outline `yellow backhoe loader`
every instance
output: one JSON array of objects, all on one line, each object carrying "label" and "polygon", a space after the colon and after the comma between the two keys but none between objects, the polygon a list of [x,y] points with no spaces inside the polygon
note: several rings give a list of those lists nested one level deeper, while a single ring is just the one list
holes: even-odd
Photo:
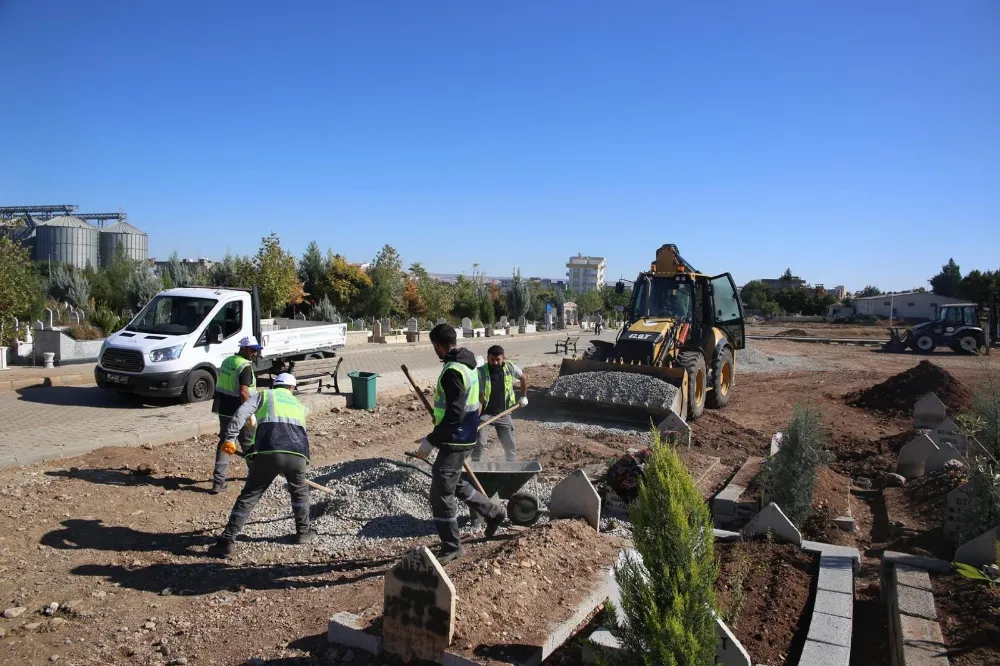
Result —
[{"label": "yellow backhoe loader", "polygon": [[[713,276],[701,274],[680,256],[676,245],[664,244],[658,251],[649,271],[640,274],[634,283],[630,302],[624,313],[624,323],[615,342],[594,341],[581,359],[563,359],[559,378],[582,373],[632,373],[655,377],[677,388],[669,404],[630,403],[627,395],[612,395],[598,390],[588,395],[559,389],[559,379],[553,386],[553,395],[565,405],[585,413],[617,414],[623,416],[665,416],[669,410],[690,421],[698,418],[705,407],[722,408],[728,403],[734,385],[737,351],[746,347],[742,305],[730,273]],[[615,384],[615,379],[609,376],[596,384]],[[615,290],[625,292],[625,283],[619,281]]]}]

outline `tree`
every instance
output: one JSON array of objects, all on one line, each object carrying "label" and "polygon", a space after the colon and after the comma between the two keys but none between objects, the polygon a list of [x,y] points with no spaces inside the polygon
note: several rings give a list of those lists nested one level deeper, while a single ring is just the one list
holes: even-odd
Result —
[{"label": "tree", "polygon": [[298,270],[299,279],[302,283],[305,291],[313,300],[318,302],[325,295],[324,286],[327,266],[319,247],[315,241],[311,241],[307,247],[299,263]]},{"label": "tree", "polygon": [[459,319],[467,317],[471,320],[479,319],[480,313],[480,299],[477,293],[477,288],[475,282],[460,274],[457,279],[453,291],[453,302],[452,313]]},{"label": "tree", "polygon": [[986,303],[991,293],[1000,293],[1000,271],[981,271],[977,269],[962,278],[958,293],[959,297],[973,303],[979,304]]},{"label": "tree", "polygon": [[771,318],[779,316],[784,313],[779,304],[773,301],[766,301],[760,309],[761,311],[761,315],[766,318]]},{"label": "tree", "polygon": [[[240,282],[249,277],[252,285],[257,287],[261,311],[269,316],[276,310],[283,311],[287,304],[296,304],[302,301],[302,288],[298,278],[295,257],[284,250],[276,233],[272,232],[270,235],[262,238],[260,247],[252,262],[251,275],[239,276]],[[248,269],[237,267],[237,274]]]},{"label": "tree", "polygon": [[941,272],[931,278],[929,281],[935,294],[947,297],[954,297],[958,295],[962,280],[962,275],[959,266],[955,263],[954,259],[950,258],[947,264],[943,266]]},{"label": "tree", "polygon": [[480,298],[479,316],[486,326],[492,326],[496,321],[495,309],[494,308],[493,303],[488,293]]},{"label": "tree", "polygon": [[155,297],[163,288],[162,279],[148,269],[137,264],[128,279],[127,296],[127,307],[136,311],[140,309]]},{"label": "tree", "polygon": [[368,272],[371,282],[371,287],[368,292],[368,298],[365,309],[366,315],[379,318],[385,317],[394,312],[402,313],[402,294],[405,276],[402,271],[402,263],[398,253],[392,246],[386,244],[375,257]]},{"label": "tree", "polygon": [[435,321],[447,316],[451,312],[453,305],[453,294],[449,284],[430,278],[426,276],[420,280],[416,289],[425,308],[426,316]]},{"label": "tree", "polygon": [[372,282],[369,276],[358,267],[351,264],[340,254],[328,257],[324,283],[326,293],[338,311],[356,314],[363,312],[363,300],[372,286]]},{"label": "tree", "polygon": [[532,298],[528,284],[522,279],[519,270],[515,270],[511,285],[507,292],[507,307],[511,317],[516,321],[526,316],[531,306]]},{"label": "tree", "polygon": [[576,296],[576,305],[581,317],[591,315],[601,311],[603,304],[603,300],[598,291],[587,291]]},{"label": "tree", "polygon": [[795,279],[795,277],[792,273],[790,267],[785,270],[780,279],[784,281],[789,281]]},{"label": "tree", "polygon": [[407,277],[403,293],[403,300],[406,311],[410,316],[417,317],[425,315],[426,309],[421,299],[416,283]]},{"label": "tree", "polygon": [[72,266],[60,263],[53,266],[49,276],[48,295],[54,300],[61,302],[66,302],[77,308],[86,307],[90,298],[90,284],[83,272],[75,270]]},{"label": "tree", "polygon": [[740,293],[740,297],[745,307],[752,310],[762,310],[765,303],[772,300],[772,292],[764,284],[761,280],[752,280],[744,285]]},{"label": "tree", "polygon": [[861,291],[856,293],[856,297],[867,297],[880,296],[883,292],[874,285],[867,285]]},{"label": "tree", "polygon": [[324,296],[315,306],[310,313],[310,318],[315,321],[334,322],[339,313],[333,305],[328,297]]},{"label": "tree", "polygon": [[0,343],[6,343],[16,337],[13,328],[13,320],[26,314],[34,298],[33,287],[37,287],[38,283],[33,273],[30,252],[26,247],[0,233]]},{"label": "tree", "polygon": [[799,403],[794,410],[793,418],[784,432],[784,438],[779,452],[767,460],[764,470],[764,487],[770,500],[777,504],[793,524],[799,527],[812,512],[812,499],[818,466],[833,459],[826,448],[822,421],[819,411]]},{"label": "tree", "polygon": [[719,567],[714,557],[712,516],[693,480],[670,443],[661,441],[660,433],[654,427],[652,453],[646,464],[636,504],[630,511],[634,544],[642,560],[627,556],[614,572],[621,591],[621,608],[608,604],[612,633],[618,638],[627,656],[626,662],[648,665],[701,666],[713,663],[717,642],[714,613],[716,608],[714,587]]},{"label": "tree", "polygon": [[166,285],[168,276],[172,285],[176,287],[185,287],[191,285],[191,274],[181,261],[178,254],[175,250],[168,258],[168,265],[164,270],[162,275],[164,283]]}]

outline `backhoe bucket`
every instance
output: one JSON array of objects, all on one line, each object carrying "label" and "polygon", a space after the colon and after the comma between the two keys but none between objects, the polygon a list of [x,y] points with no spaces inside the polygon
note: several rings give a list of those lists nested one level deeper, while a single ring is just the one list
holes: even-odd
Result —
[{"label": "backhoe bucket", "polygon": [[910,330],[903,330],[901,334],[899,328],[888,328],[890,339],[882,346],[882,351],[888,353],[902,353],[907,351],[909,347],[910,335]]},{"label": "backhoe bucket", "polygon": [[654,377],[675,387],[677,391],[668,403],[635,402],[627,397],[612,394],[599,384],[579,391],[572,391],[561,388],[558,379],[548,394],[565,409],[584,416],[623,421],[648,423],[653,418],[657,423],[672,412],[686,421],[688,398],[688,377],[686,369],[660,366],[618,363],[592,360],[563,359],[559,375],[563,377],[583,373],[631,373]]}]

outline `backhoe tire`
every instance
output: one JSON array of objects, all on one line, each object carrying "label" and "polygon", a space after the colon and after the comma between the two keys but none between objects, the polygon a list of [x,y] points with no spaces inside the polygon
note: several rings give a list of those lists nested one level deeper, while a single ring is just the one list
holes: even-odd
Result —
[{"label": "backhoe tire", "polygon": [[933,352],[937,345],[933,337],[927,333],[915,338],[913,342],[913,349],[919,353],[929,354]]},{"label": "backhoe tire", "polygon": [[701,415],[705,407],[707,390],[706,381],[706,365],[704,357],[701,352],[693,351],[688,351],[678,354],[678,366],[685,368],[688,374],[688,410],[687,421],[694,421]]},{"label": "backhoe tire", "polygon": [[732,349],[725,346],[713,360],[713,367],[711,391],[707,394],[706,401],[708,407],[714,409],[721,409],[728,404],[734,383],[735,371],[734,355]]}]

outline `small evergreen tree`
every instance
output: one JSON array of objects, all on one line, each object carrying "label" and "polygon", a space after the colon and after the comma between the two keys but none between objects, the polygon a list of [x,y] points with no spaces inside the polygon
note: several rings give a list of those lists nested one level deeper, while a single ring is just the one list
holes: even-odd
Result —
[{"label": "small evergreen tree", "polygon": [[822,420],[819,411],[800,403],[795,406],[793,417],[785,432],[779,453],[767,460],[763,473],[763,486],[767,494],[767,499],[777,504],[794,525],[799,526],[811,515],[813,491],[819,465],[830,461],[832,457],[826,448]]},{"label": "small evergreen tree", "polygon": [[333,305],[328,297],[324,296],[321,301],[314,306],[310,314],[310,318],[315,321],[333,322],[338,315],[337,309]]},{"label": "small evergreen tree", "polygon": [[481,298],[479,310],[479,314],[483,322],[488,326],[492,326],[496,322],[495,309],[488,293]]},{"label": "small evergreen tree", "polygon": [[526,281],[522,280],[519,270],[515,270],[511,285],[507,292],[507,308],[512,318],[517,322],[521,317],[526,316],[531,306],[532,298],[529,285]]},{"label": "small evergreen tree", "polygon": [[630,512],[635,547],[643,559],[626,558],[614,573],[621,590],[622,608],[610,608],[612,631],[624,649],[623,662],[653,666],[705,666],[713,663],[717,640],[714,616],[716,606],[714,588],[718,567],[713,550],[713,522],[707,506],[670,442],[662,442],[659,431],[653,429],[652,454],[645,467],[637,502]]},{"label": "small evergreen tree", "polygon": [[1000,523],[1000,443],[1000,387],[993,372],[987,367],[984,382],[973,394],[972,413],[958,418],[963,425],[967,424],[962,433],[971,438],[968,453],[968,479],[966,489],[969,505],[962,515],[959,527],[959,536],[961,543],[975,538]]}]

